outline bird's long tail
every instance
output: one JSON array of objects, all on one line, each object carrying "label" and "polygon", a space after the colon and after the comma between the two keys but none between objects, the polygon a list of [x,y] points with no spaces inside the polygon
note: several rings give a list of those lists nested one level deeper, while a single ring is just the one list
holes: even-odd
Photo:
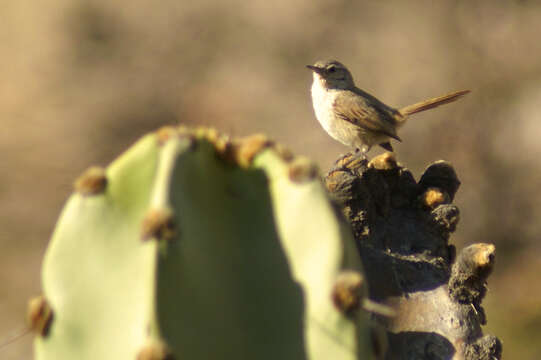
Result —
[{"label": "bird's long tail", "polygon": [[399,109],[400,114],[405,117],[409,115],[431,109],[441,105],[453,102],[459,99],[470,92],[470,90],[462,90],[454,92],[441,96],[430,99]]}]

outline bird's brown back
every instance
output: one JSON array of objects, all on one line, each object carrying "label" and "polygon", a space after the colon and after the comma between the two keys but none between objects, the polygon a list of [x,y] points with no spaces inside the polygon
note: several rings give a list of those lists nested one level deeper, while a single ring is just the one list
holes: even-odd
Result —
[{"label": "bird's brown back", "polygon": [[351,89],[343,91],[336,98],[333,105],[333,109],[336,115],[343,119],[369,131],[372,131],[384,134],[395,139],[400,140],[396,132],[397,121],[396,117],[401,116],[397,110],[385,104],[373,96],[355,87]]}]

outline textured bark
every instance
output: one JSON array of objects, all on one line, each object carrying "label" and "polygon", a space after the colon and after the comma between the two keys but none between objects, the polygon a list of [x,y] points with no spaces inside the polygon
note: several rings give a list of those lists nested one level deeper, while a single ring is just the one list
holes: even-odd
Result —
[{"label": "textured bark", "polygon": [[492,244],[474,244],[462,250],[457,257],[455,247],[448,242],[459,220],[459,209],[451,203],[460,184],[453,167],[443,160],[432,164],[426,169],[419,182],[416,182],[410,171],[398,164],[391,153],[386,153],[368,162],[350,153],[339,159],[325,179],[328,190],[340,205],[346,217],[351,223],[364,266],[372,300],[392,307],[397,315],[390,317],[374,315],[374,319],[386,329],[389,347],[384,359],[501,359],[502,343],[493,335],[484,335],[480,326],[486,323],[486,316],[481,304],[486,292],[486,280],[494,264],[495,248]]}]

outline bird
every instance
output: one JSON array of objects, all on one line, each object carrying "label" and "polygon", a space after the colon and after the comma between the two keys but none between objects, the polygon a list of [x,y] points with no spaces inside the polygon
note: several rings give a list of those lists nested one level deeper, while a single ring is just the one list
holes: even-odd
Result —
[{"label": "bird", "polygon": [[374,145],[378,145],[389,151],[394,151],[390,141],[392,139],[402,141],[396,132],[411,115],[434,108],[441,105],[456,101],[471,91],[469,90],[456,91],[445,95],[433,98],[398,109],[387,105],[372,95],[356,87],[351,73],[345,65],[335,60],[328,61],[317,61],[314,65],[306,65],[313,73],[313,81],[311,89],[312,100],[316,118],[327,133],[336,140],[349,147],[355,148],[356,152],[360,151],[363,158]]}]

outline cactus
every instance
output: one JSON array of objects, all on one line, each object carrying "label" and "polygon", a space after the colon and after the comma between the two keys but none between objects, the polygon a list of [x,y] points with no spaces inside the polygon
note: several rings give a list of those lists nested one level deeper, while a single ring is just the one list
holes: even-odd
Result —
[{"label": "cactus", "polygon": [[456,255],[455,247],[448,242],[450,235],[455,229],[459,220],[459,209],[451,203],[460,183],[452,166],[442,160],[428,166],[418,183],[408,170],[398,163],[392,154],[386,153],[373,159],[368,163],[351,154],[344,156],[326,176],[325,181],[330,193],[341,205],[354,230],[354,234],[366,271],[366,276],[373,300],[386,304],[394,309],[396,316],[378,319],[387,330],[389,346],[385,359],[443,359],[492,360],[501,359],[502,347],[500,340],[492,335],[484,335],[481,326],[486,323],[487,319],[481,303],[486,293],[486,281],[494,265],[495,255],[495,245],[481,243],[468,246]]},{"label": "cactus", "polygon": [[[452,202],[460,183],[451,165],[440,160],[427,168],[419,182],[388,153],[367,162],[350,153],[340,159],[325,178],[325,189],[313,164],[302,158],[296,158],[261,135],[233,142],[209,129],[166,128],[141,140],[106,169],[92,167],[75,182],[76,193],[70,198],[56,228],[44,262],[43,277],[44,294],[31,302],[28,316],[37,334],[35,349],[37,359],[136,359],[140,360],[252,358],[321,359],[501,359],[502,347],[497,337],[481,332],[487,318],[481,302],[486,294],[486,281],[494,265],[495,247],[490,244],[474,244],[457,253],[448,240],[458,224],[459,210]],[[359,308],[363,307],[375,313],[370,320]],[[344,224],[339,208],[351,224]],[[361,258],[367,273],[362,272]],[[370,301],[366,281],[370,287]]]},{"label": "cactus", "polygon": [[365,292],[360,261],[350,230],[331,203],[314,166],[306,160],[292,156],[260,135],[234,142],[209,129],[165,128],[142,139],[105,169],[91,168],[77,180],[74,193],[65,205],[46,253],[43,266],[43,296],[35,307],[33,321],[41,325],[35,341],[36,360],[90,359],[372,359],[373,351],[369,339],[370,325],[364,312],[358,311]]}]

